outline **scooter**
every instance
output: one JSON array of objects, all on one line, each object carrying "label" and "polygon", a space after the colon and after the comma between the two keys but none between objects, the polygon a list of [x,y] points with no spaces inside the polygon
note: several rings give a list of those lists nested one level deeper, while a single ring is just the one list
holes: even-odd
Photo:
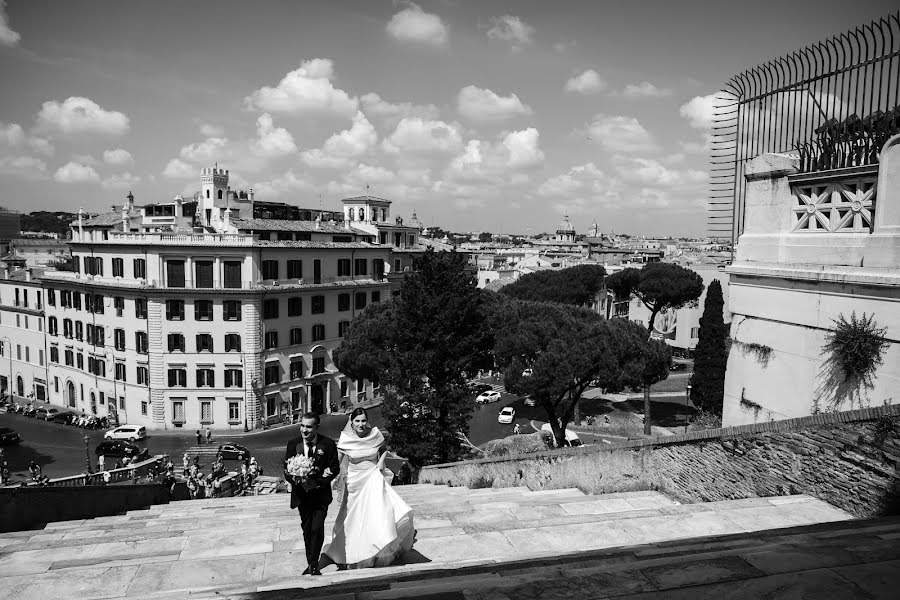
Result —
[{"label": "scooter", "polygon": [[29,403],[26,407],[23,412],[24,416],[31,418],[34,418],[36,414],[36,409],[33,405]]}]

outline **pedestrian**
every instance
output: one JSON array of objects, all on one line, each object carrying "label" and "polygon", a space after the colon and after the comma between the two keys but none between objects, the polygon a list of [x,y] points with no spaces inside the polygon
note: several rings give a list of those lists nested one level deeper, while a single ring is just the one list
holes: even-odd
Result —
[{"label": "pedestrian", "polygon": [[206,443],[209,444],[211,443],[212,434],[209,426],[207,426],[206,431]]},{"label": "pedestrian", "polygon": [[41,468],[36,462],[32,460],[29,466],[29,470],[31,477],[34,482],[37,482],[41,472]]},{"label": "pedestrian", "polygon": [[201,445],[203,441],[202,435],[200,430],[198,429],[196,432],[197,445]]},{"label": "pedestrian", "polygon": [[105,471],[105,455],[101,454],[100,454],[98,458],[98,468],[100,472]]},{"label": "pedestrian", "polygon": [[224,460],[223,459],[223,450],[222,452],[223,446],[219,444],[218,449],[216,455],[216,461]]},{"label": "pedestrian", "polygon": [[518,423],[516,423],[513,429],[514,436],[515,435],[519,435],[520,433],[520,427]]},{"label": "pedestrian", "polygon": [[187,452],[185,452],[183,456],[183,475],[187,475],[188,473],[189,461],[189,456]]},{"label": "pedestrian", "polygon": [[123,464],[120,458],[119,460],[117,460],[114,466],[114,469],[119,469],[123,468]]},{"label": "pedestrian", "polygon": [[198,488],[196,480],[192,477],[187,480],[187,486],[189,493],[191,499],[193,500],[197,499]]}]

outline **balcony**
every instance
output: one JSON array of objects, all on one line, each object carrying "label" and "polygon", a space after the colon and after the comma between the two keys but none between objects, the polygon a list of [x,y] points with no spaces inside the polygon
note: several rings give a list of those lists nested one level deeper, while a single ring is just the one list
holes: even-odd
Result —
[{"label": "balcony", "polygon": [[73,232],[73,242],[83,242],[117,244],[151,245],[186,246],[245,247],[253,246],[254,240],[253,235],[245,234],[216,234],[140,233],[109,232],[107,240],[92,240],[87,234],[82,241],[77,228]]}]

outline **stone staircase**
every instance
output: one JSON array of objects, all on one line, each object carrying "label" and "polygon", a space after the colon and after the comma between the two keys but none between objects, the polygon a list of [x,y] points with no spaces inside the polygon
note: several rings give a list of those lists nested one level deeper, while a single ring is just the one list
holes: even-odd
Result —
[{"label": "stone staircase", "polygon": [[[484,598],[592,598],[662,590],[679,580],[705,583],[758,577],[780,567],[772,553],[781,547],[802,563],[825,547],[848,536],[867,536],[858,551],[837,548],[825,558],[843,557],[842,565],[862,562],[860,555],[895,561],[899,558],[900,519],[867,530],[845,512],[806,495],[681,505],[656,492],[633,492],[588,496],[575,489],[530,491],[526,488],[476,489],[414,485],[395,488],[414,509],[418,542],[401,564],[381,569],[338,572],[329,567],[321,578],[298,575],[306,567],[298,514],[289,509],[287,494],[174,502],[116,516],[48,524],[43,530],[0,533],[0,599],[105,598],[309,598]],[[325,529],[329,533],[336,510],[333,506]],[[703,566],[684,567],[692,560]]]}]

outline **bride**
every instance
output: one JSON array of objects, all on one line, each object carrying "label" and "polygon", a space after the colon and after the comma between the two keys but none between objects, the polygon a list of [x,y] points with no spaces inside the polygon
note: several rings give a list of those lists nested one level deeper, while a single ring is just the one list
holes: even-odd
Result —
[{"label": "bride", "polygon": [[375,427],[369,426],[366,410],[358,407],[351,414],[347,425],[342,432],[337,446],[340,454],[341,474],[344,481],[344,491],[339,495],[340,503],[331,541],[322,551],[322,560],[325,564],[336,563],[340,569],[351,568],[382,567],[390,564],[398,557],[412,548],[415,533],[411,509],[391,487],[384,473],[384,435]]}]

